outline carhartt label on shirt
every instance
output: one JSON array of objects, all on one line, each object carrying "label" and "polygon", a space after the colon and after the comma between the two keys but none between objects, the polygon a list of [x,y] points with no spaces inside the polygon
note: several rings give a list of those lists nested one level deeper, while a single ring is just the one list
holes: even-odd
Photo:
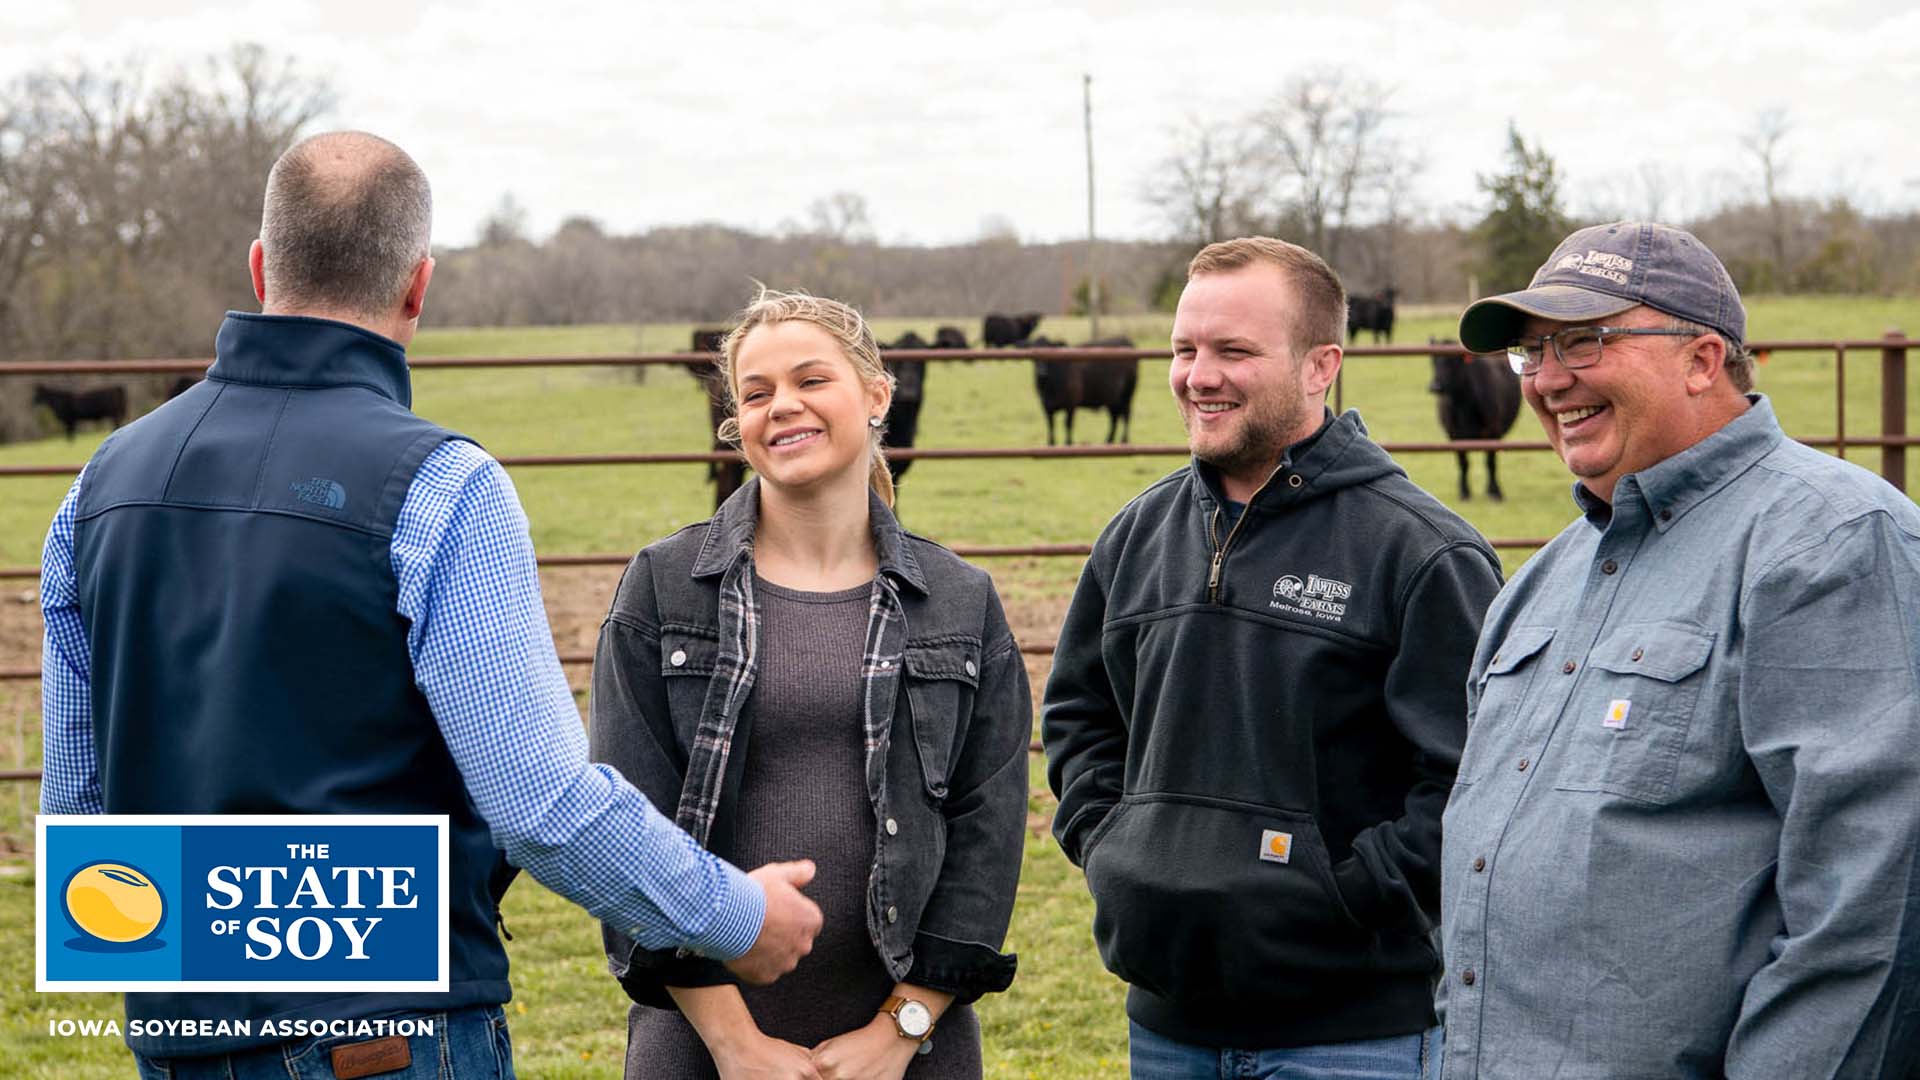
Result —
[{"label": "carhartt label on shirt", "polygon": [[1259,858],[1263,861],[1275,862],[1285,864],[1290,862],[1291,848],[1293,839],[1290,833],[1273,830],[1263,830]]},{"label": "carhartt label on shirt", "polygon": [[1616,699],[1611,701],[1602,722],[1604,727],[1617,730],[1626,728],[1631,705],[1630,699]]}]

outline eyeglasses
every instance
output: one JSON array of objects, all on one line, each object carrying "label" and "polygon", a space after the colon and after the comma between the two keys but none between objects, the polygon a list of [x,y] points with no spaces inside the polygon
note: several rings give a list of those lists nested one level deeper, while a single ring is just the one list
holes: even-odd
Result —
[{"label": "eyeglasses", "polygon": [[1600,362],[1606,340],[1618,337],[1651,336],[1696,337],[1697,331],[1661,328],[1631,328],[1600,326],[1577,326],[1563,329],[1552,334],[1532,339],[1520,339],[1507,347],[1509,366],[1519,375],[1530,376],[1538,373],[1544,362],[1547,343],[1551,342],[1556,357],[1566,369],[1575,370],[1594,366]]}]

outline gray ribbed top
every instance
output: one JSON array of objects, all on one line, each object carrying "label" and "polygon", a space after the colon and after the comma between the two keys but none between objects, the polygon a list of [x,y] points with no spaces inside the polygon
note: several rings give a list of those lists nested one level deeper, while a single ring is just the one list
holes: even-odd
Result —
[{"label": "gray ribbed top", "polygon": [[[871,584],[826,594],[791,590],[757,578],[754,585],[763,627],[754,689],[742,715],[751,725],[735,814],[736,863],[747,870],[770,861],[810,858],[818,865],[815,880],[805,891],[822,909],[824,924],[811,952],[793,972],[770,987],[742,987],[744,998],[762,1032],[807,1047],[868,1023],[894,986],[867,931],[865,908],[876,826],[866,790],[860,666],[868,623]],[[716,1076],[708,1053],[679,1012],[635,1006],[630,1013],[627,1077],[654,1080]],[[906,1074],[914,1080],[977,1080],[982,1074],[977,1021],[969,1007],[957,1007],[941,1018],[930,1053],[917,1058]]]}]

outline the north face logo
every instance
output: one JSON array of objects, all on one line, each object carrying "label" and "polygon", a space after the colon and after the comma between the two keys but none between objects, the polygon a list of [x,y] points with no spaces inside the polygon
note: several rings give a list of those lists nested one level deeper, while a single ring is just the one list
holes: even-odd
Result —
[{"label": "the north face logo", "polygon": [[344,487],[337,482],[324,478],[316,477],[303,482],[297,482],[290,484],[291,491],[295,497],[307,502],[335,510],[343,509],[346,501],[346,493]]}]

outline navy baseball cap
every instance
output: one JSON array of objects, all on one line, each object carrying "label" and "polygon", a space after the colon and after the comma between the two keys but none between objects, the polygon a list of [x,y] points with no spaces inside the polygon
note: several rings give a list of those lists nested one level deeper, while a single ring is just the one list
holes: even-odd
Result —
[{"label": "navy baseball cap", "polygon": [[1461,316],[1458,339],[1473,353],[1498,352],[1513,343],[1528,315],[1556,321],[1580,322],[1604,318],[1644,305],[1719,332],[1735,350],[1744,342],[1746,315],[1736,287],[1721,261],[1692,234],[1674,227],[1652,223],[1618,222],[1580,229],[1562,241],[1525,290],[1485,298],[1470,305]]}]

